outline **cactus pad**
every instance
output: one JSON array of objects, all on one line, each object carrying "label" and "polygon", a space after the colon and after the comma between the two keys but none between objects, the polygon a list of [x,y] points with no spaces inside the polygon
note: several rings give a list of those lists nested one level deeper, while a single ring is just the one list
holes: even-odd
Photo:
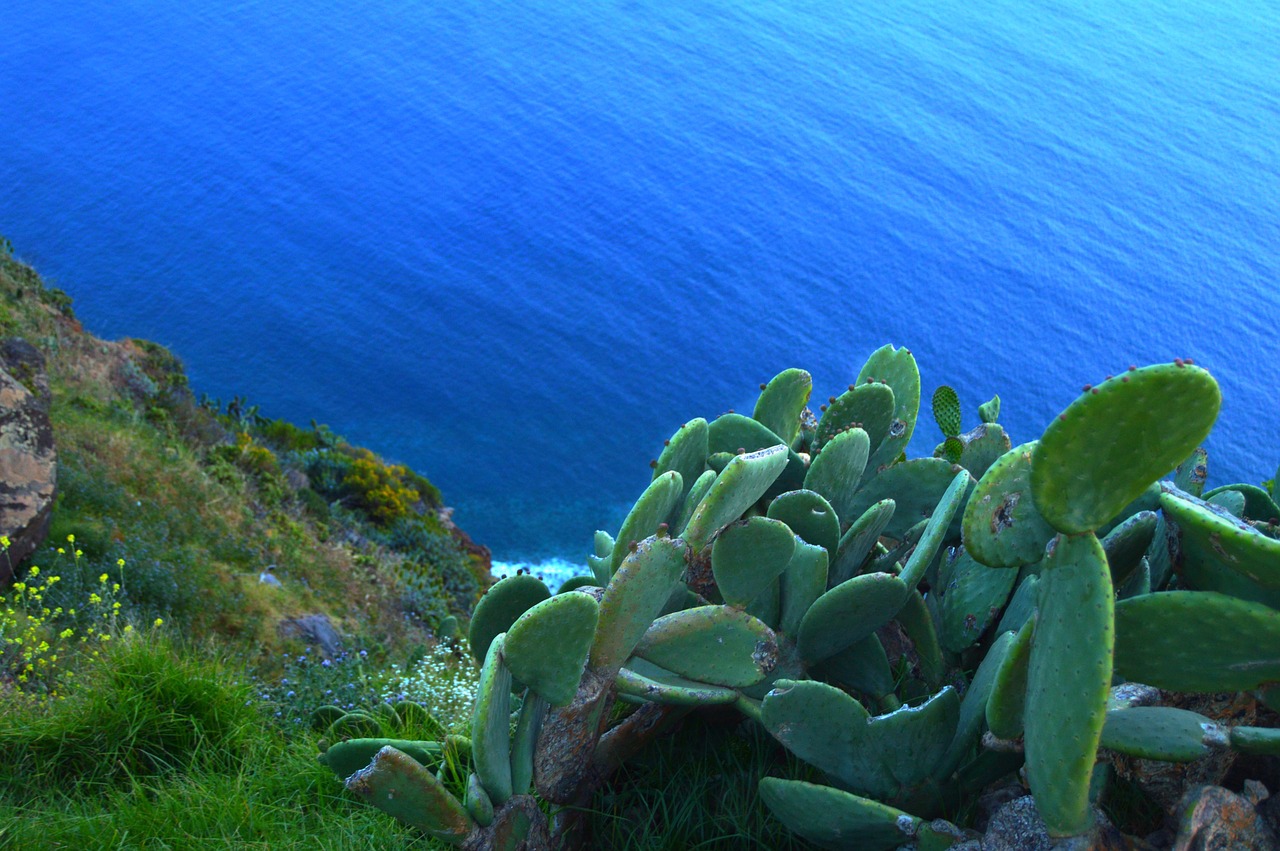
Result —
[{"label": "cactus pad", "polygon": [[733,689],[687,679],[640,658],[633,658],[619,672],[615,682],[619,693],[634,696],[650,702],[679,705],[709,705],[734,703],[739,694]]},{"label": "cactus pad", "polygon": [[830,787],[774,777],[765,777],[759,783],[760,795],[771,811],[788,829],[821,847],[835,851],[888,851],[912,843],[925,825],[920,819],[892,807]]},{"label": "cactus pad", "polygon": [[1243,484],[1230,484],[1215,488],[1203,494],[1203,498],[1207,500],[1224,493],[1233,492],[1239,493],[1244,499],[1244,516],[1252,520],[1261,521],[1269,521],[1274,518],[1280,518],[1280,507],[1267,491],[1255,485]]},{"label": "cactus pad", "polygon": [[1149,549],[1158,525],[1158,516],[1153,512],[1143,510],[1129,517],[1112,529],[1102,541],[1114,584],[1118,585],[1136,569]]},{"label": "cactus pad", "polygon": [[1184,578],[1191,587],[1222,592],[1280,607],[1280,541],[1263,535],[1245,523],[1193,498],[1166,492],[1161,498],[1161,505],[1168,519],[1175,523],[1181,532]]},{"label": "cactus pad", "polygon": [[797,646],[802,657],[809,663],[820,661],[861,640],[892,620],[906,601],[909,589],[898,576],[885,573],[873,573],[855,577],[829,590],[816,600],[804,616],[797,631]]},{"label": "cactus pad", "polygon": [[892,499],[884,499],[867,507],[859,517],[842,536],[836,553],[831,563],[829,585],[839,584],[858,573],[895,513],[897,503]]},{"label": "cactus pad", "polygon": [[873,353],[859,372],[856,384],[861,385],[870,380],[888,385],[894,393],[894,412],[887,436],[874,449],[867,466],[874,472],[883,466],[894,462],[906,447],[915,429],[920,405],[920,377],[917,364],[912,354],[908,349],[885,345]]},{"label": "cactus pad", "polygon": [[490,588],[477,604],[473,613],[469,633],[469,641],[471,650],[477,661],[482,663],[486,657],[490,642],[499,634],[506,632],[515,621],[527,610],[552,596],[550,591],[540,579],[528,574],[518,574],[501,580]]},{"label": "cactus pad", "polygon": [[798,630],[805,614],[817,599],[827,590],[828,558],[826,549],[798,540],[797,545],[791,561],[780,580],[780,614],[776,621],[778,630],[793,637]]},{"label": "cactus pad", "polygon": [[430,836],[455,845],[460,845],[476,826],[463,804],[450,794],[433,774],[415,760],[392,747],[384,747],[375,756],[370,764],[347,779],[345,785],[348,790],[407,825],[421,830]]},{"label": "cactus pad", "polygon": [[486,827],[493,823],[494,817],[494,807],[477,775],[471,773],[468,778],[466,786],[464,803],[468,812],[480,827]]},{"label": "cactus pad", "polygon": [[770,502],[766,516],[784,523],[798,536],[805,541],[823,548],[832,556],[836,553],[840,538],[840,528],[838,516],[830,503],[819,494],[811,490],[798,490],[782,494]]},{"label": "cactus pad", "polygon": [[832,401],[818,423],[814,441],[815,451],[824,451],[827,444],[839,434],[855,428],[860,428],[867,433],[870,443],[870,450],[873,454],[881,443],[888,437],[894,421],[895,394],[887,384],[864,383],[856,385]]},{"label": "cactus pad", "polygon": [[941,589],[940,604],[941,618],[939,638],[943,649],[953,653],[959,653],[973,645],[1004,608],[1017,578],[1016,572],[1011,570],[994,570],[977,562],[963,548],[957,551],[954,562],[950,567],[945,585]]},{"label": "cactus pad", "polygon": [[1224,747],[1227,743],[1227,731],[1203,715],[1182,709],[1162,706],[1146,706],[1107,711],[1101,742],[1102,747],[1145,759],[1178,762],[1190,762],[1208,755],[1214,747]]},{"label": "cactus pad", "polygon": [[880,700],[893,693],[895,684],[893,672],[882,644],[877,636],[873,634],[824,660],[815,667],[815,672],[823,681],[832,682]]},{"label": "cactus pad", "polygon": [[758,516],[730,524],[717,536],[712,547],[711,562],[714,577],[725,603],[743,609],[781,575],[790,562],[795,549],[796,536],[785,522]]},{"label": "cactus pad", "polygon": [[1115,670],[1121,677],[1168,690],[1186,692],[1246,691],[1280,679],[1280,612],[1264,605],[1212,592],[1173,591],[1155,593],[1123,600],[1115,606]]},{"label": "cactus pad", "polygon": [[1207,477],[1207,453],[1202,447],[1198,447],[1175,469],[1174,484],[1179,489],[1198,497],[1202,495]]},{"label": "cactus pad", "polygon": [[977,479],[984,475],[994,462],[1011,450],[1011,440],[1000,425],[983,423],[960,437],[963,447],[957,460],[959,464],[968,470]]},{"label": "cactus pad", "polygon": [[471,734],[474,769],[479,776],[493,803],[499,805],[512,796],[510,737],[509,730],[510,719],[511,675],[501,656],[505,633],[492,640],[481,670],[471,722]]},{"label": "cactus pad", "polygon": [[812,389],[812,377],[804,370],[792,368],[779,373],[764,387],[756,403],[752,416],[780,438],[789,446],[793,444],[800,428],[800,417],[810,397]]},{"label": "cactus pad", "polygon": [[694,511],[702,501],[716,480],[718,472],[714,470],[708,469],[696,480],[690,488],[671,528],[674,534],[682,536],[687,525],[692,516]]},{"label": "cactus pad", "polygon": [[1246,502],[1243,494],[1235,490],[1224,490],[1205,499],[1208,503],[1224,509],[1235,518],[1244,518]]},{"label": "cactus pad", "polygon": [[587,594],[561,594],[541,602],[524,613],[511,627],[506,634],[503,656],[513,676],[533,689],[553,706],[563,706],[573,699],[595,634],[599,607],[595,599]]},{"label": "cactus pad", "polygon": [[999,417],[1001,404],[999,396],[995,395],[991,400],[979,406],[978,412],[981,422],[986,423],[995,423]]},{"label": "cactus pad", "polygon": [[686,495],[696,480],[706,469],[706,458],[710,453],[707,434],[708,426],[706,419],[698,418],[681,425],[665,444],[654,468],[652,479],[655,480],[668,472],[679,473],[683,484],[682,497]]},{"label": "cactus pad", "polygon": [[931,401],[933,417],[940,430],[945,437],[958,437],[961,432],[962,423],[960,402],[955,389],[947,385],[941,385],[934,391]]},{"label": "cactus pad", "polygon": [[669,472],[655,478],[637,500],[623,522],[611,555],[611,571],[616,571],[629,549],[630,544],[644,539],[655,533],[661,523],[667,522],[683,495],[684,485],[681,475],[676,472]]},{"label": "cactus pad", "polygon": [[635,649],[635,655],[676,674],[709,684],[736,687],[750,686],[763,680],[778,662],[777,638],[765,624],[744,612],[725,606],[703,606],[674,613],[655,620]]},{"label": "cactus pad", "polygon": [[997,627],[997,632],[1012,631],[1018,631],[1033,614],[1038,604],[1038,590],[1039,576],[1034,574],[1027,576],[1017,585]]},{"label": "cactus pad", "polygon": [[926,570],[938,552],[943,540],[968,493],[973,481],[968,471],[959,468],[929,519],[928,524],[901,574],[901,579],[908,588],[914,589],[923,578]]},{"label": "cactus pad", "polygon": [[1015,739],[1023,735],[1023,720],[1031,642],[1035,623],[1034,619],[1028,619],[1016,634],[996,672],[986,707],[986,720],[991,733],[1000,739]]},{"label": "cactus pad", "polygon": [[717,477],[695,509],[682,535],[694,550],[700,551],[722,527],[735,520],[773,485],[788,463],[788,451],[785,446],[779,445],[770,448],[735,456]]},{"label": "cactus pad", "polygon": [[833,436],[813,458],[804,480],[805,488],[820,494],[829,501],[841,520],[847,519],[852,520],[855,515],[850,515],[852,500],[865,471],[870,451],[870,441],[866,430],[856,427]]},{"label": "cactus pad", "polygon": [[899,540],[908,529],[931,515],[956,475],[953,464],[940,458],[917,458],[891,466],[864,482],[850,508],[850,516],[859,516],[874,504],[886,498],[894,499],[896,507],[893,515],[882,533]]},{"label": "cactus pad", "polygon": [[1024,721],[1027,776],[1039,810],[1052,836],[1071,836],[1085,832],[1092,822],[1088,793],[1112,675],[1113,629],[1113,593],[1104,553],[1095,535],[1058,536],[1052,545],[1040,577],[1039,612],[1031,650]]},{"label": "cactus pad", "polygon": [[919,673],[930,690],[937,690],[941,685],[946,673],[946,668],[934,623],[927,603],[918,590],[913,589],[908,593],[906,601],[895,618],[913,644]]},{"label": "cactus pad", "polygon": [[511,749],[511,771],[513,795],[524,795],[529,793],[533,776],[533,759],[539,733],[548,708],[548,702],[533,692],[527,692],[524,700],[521,706]]},{"label": "cactus pad", "polygon": [[1132,370],[1089,389],[1048,426],[1033,452],[1031,485],[1036,507],[1046,521],[1063,533],[1080,533],[1101,527],[1148,487],[1186,458],[1207,436],[1217,416],[1221,401],[1219,386],[1206,370],[1180,362]]},{"label": "cactus pad", "polygon": [[431,766],[438,762],[443,751],[443,745],[438,742],[381,738],[358,738],[334,744],[318,757],[318,761],[333,770],[340,779],[345,779],[368,765],[381,749],[389,745],[424,766]]},{"label": "cactus pad", "polygon": [[803,459],[790,447],[788,442],[754,419],[735,413],[726,413],[710,423],[708,427],[709,451],[714,454],[725,452],[734,455],[762,450],[777,445],[783,445],[787,451],[787,463],[771,490],[774,494],[801,487],[804,479],[806,467]]},{"label": "cactus pad", "polygon": [[1233,749],[1242,753],[1269,756],[1280,756],[1280,729],[1238,726],[1231,729],[1229,737],[1230,744]]},{"label": "cactus pad", "polygon": [[882,799],[901,797],[932,775],[940,765],[955,731],[961,703],[954,689],[947,687],[918,707],[903,707],[885,715],[871,717],[858,701],[834,687],[815,681],[779,681],[762,702],[762,721],[765,727],[795,755],[827,773],[846,788]]},{"label": "cactus pad", "polygon": [[1013,633],[1003,633],[993,643],[974,675],[962,700],[954,737],[950,743],[940,774],[948,777],[974,750],[978,743],[986,718],[986,711],[998,674],[1014,643],[1015,637]]},{"label": "cactus pad", "polygon": [[990,567],[1010,568],[1038,562],[1043,556],[1045,545],[1054,537],[1054,530],[1039,514],[1031,497],[1030,486],[1032,453],[1036,444],[1032,442],[1014,448],[995,461],[982,476],[967,505],[962,520],[963,537],[966,549],[975,560]]},{"label": "cactus pad", "polygon": [[590,666],[607,671],[616,671],[631,654],[638,641],[669,600],[684,570],[686,547],[680,539],[653,537],[638,544],[637,549],[625,558],[601,598],[596,632],[590,654]]}]

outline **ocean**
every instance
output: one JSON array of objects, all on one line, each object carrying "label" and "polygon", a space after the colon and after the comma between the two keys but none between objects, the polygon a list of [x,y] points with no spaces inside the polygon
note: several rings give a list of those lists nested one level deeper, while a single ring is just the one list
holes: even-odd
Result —
[{"label": "ocean", "polygon": [[686,419],[751,408],[760,383],[793,365],[814,374],[815,404],[853,380],[866,357],[884,342],[911,348],[920,364],[926,401],[910,454],[929,454],[940,437],[927,414],[927,397],[939,383],[956,387],[972,426],[978,405],[997,393],[1014,443],[1033,439],[1081,387],[1130,365],[1190,357],[1215,372],[1226,398],[1210,449],[1210,483],[1265,480],[1280,460],[1280,279],[1280,2],[1116,0],[757,2],[282,0],[61,0],[6,4],[0,62],[0,229],[24,259],[73,296],[78,316],[98,335],[154,338],[181,356],[199,393],[245,397],[267,414],[306,424],[311,418],[429,476],[457,508],[456,519],[501,562],[561,575],[580,571],[595,528],[615,531],[668,436]]}]

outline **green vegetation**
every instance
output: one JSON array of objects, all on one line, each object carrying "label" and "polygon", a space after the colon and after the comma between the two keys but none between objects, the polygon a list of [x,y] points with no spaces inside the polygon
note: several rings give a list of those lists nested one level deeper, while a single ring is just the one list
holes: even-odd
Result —
[{"label": "green vegetation", "polygon": [[[344,441],[322,426],[302,427],[262,417],[238,398],[225,406],[193,397],[179,360],[162,346],[142,340],[102,341],[83,331],[65,294],[45,287],[33,270],[14,259],[7,242],[0,254],[0,332],[32,341],[46,358],[58,459],[57,497],[48,543],[18,568],[17,582],[0,596],[0,846],[19,848],[191,847],[266,848],[430,847],[431,843],[357,805],[315,758],[320,736],[308,719],[325,702],[371,711],[394,700],[411,699],[452,719],[468,713],[475,674],[469,655],[435,639],[435,626],[449,616],[466,618],[488,581],[487,558],[454,535],[441,518],[442,495],[426,478]],[[325,614],[343,636],[347,649],[331,660],[277,629],[283,618]],[[269,565],[280,586],[258,581]]]},{"label": "green vegetation", "polygon": [[[1188,360],[1130,370],[1086,390],[1034,441],[1013,447],[994,397],[967,433],[957,393],[944,385],[931,398],[942,441],[931,458],[905,458],[920,410],[921,379],[910,351],[887,346],[875,352],[846,392],[810,412],[811,376],[791,368],[763,386],[753,414],[690,419],[664,445],[647,486],[616,534],[597,532],[588,570],[557,593],[523,573],[489,586],[486,561],[451,525],[440,494],[425,478],[312,424],[307,428],[267,418],[243,401],[196,400],[174,355],[148,341],[101,342],[81,330],[66,299],[0,247],[0,328],[34,342],[47,356],[60,471],[52,534],[0,598],[0,844],[13,847],[444,848],[586,847],[636,849],[949,847],[969,823],[982,790],[1024,775],[1049,830],[1060,837],[1089,833],[1096,801],[1131,832],[1160,820],[1138,783],[1097,766],[1109,754],[1184,762],[1221,748],[1255,756],[1280,754],[1275,726],[1223,726],[1184,708],[1133,705],[1114,685],[1130,680],[1174,692],[1243,692],[1275,711],[1280,670],[1267,651],[1280,643],[1280,510],[1273,482],[1205,488],[1208,458],[1200,447],[1219,412],[1218,383]],[[280,626],[311,614],[327,615],[347,646],[327,657]]]},{"label": "green vegetation", "polygon": [[[1280,729],[1224,725],[1184,708],[1133,705],[1112,686],[1131,681],[1184,692],[1251,692],[1274,709],[1280,622],[1280,558],[1274,493],[1251,485],[1228,485],[1199,495],[1206,475],[1204,441],[1218,415],[1220,390],[1210,374],[1187,361],[1131,369],[1085,391],[1032,443],[1013,448],[998,419],[999,397],[980,407],[981,424],[964,434],[958,396],[944,385],[933,396],[933,413],[944,438],[933,457],[907,460],[902,453],[919,409],[920,377],[910,351],[887,346],[874,353],[847,392],[808,414],[809,374],[789,369],[764,386],[752,418],[733,413],[686,422],[671,436],[617,537],[598,531],[589,575],[556,596],[534,577],[518,575],[495,583],[475,609],[469,639],[481,671],[470,731],[470,777],[464,794],[425,770],[446,742],[429,739],[406,744],[356,739],[369,763],[346,774],[346,788],[402,822],[468,849],[545,848],[576,841],[591,847],[757,841],[772,829],[737,821],[690,832],[716,818],[689,801],[701,793],[710,756],[676,757],[662,738],[678,727],[723,751],[746,750],[745,768],[771,814],[797,836],[825,848],[886,851],[908,843],[943,849],[965,837],[962,827],[984,789],[1023,774],[1051,836],[1073,837],[1094,831],[1093,805],[1118,788],[1111,812],[1149,820],[1132,784],[1115,784],[1101,753],[1186,762],[1226,747],[1244,754],[1280,755]],[[594,802],[644,801],[643,793],[609,789],[638,775],[627,763],[639,758],[659,767],[641,783],[670,787],[644,811],[678,841],[636,839],[606,819]],[[749,732],[716,738],[713,718],[733,719]]]}]

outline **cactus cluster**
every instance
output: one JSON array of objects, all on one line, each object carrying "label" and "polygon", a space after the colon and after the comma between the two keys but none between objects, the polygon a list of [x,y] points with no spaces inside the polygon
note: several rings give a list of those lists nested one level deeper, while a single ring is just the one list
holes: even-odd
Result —
[{"label": "cactus cluster", "polygon": [[[1274,491],[1240,484],[1204,491],[1207,458],[1200,447],[1219,413],[1220,389],[1208,372],[1186,361],[1129,370],[1085,390],[1035,441],[1014,447],[998,421],[999,397],[979,408],[980,424],[963,434],[958,396],[948,387],[933,394],[933,410],[945,439],[932,458],[904,458],[920,408],[921,378],[910,351],[886,346],[874,352],[849,389],[811,414],[809,373],[791,368],[763,386],[753,414],[686,421],[665,444],[650,481],[615,535],[597,531],[588,575],[571,580],[555,596],[539,579],[518,575],[498,582],[478,604],[470,625],[471,648],[484,663],[461,799],[433,772],[449,743],[355,739],[338,746],[372,761],[345,776],[348,788],[407,823],[467,848],[547,847],[572,827],[574,813],[617,765],[698,706],[731,705],[828,778],[830,786],[764,777],[760,796],[789,829],[824,847],[873,851],[910,843],[941,849],[962,835],[936,818],[988,784],[1022,769],[1050,833],[1070,837],[1091,830],[1090,791],[1100,747],[1147,758],[1186,760],[1219,746],[1274,754],[1280,749],[1276,730],[1222,727],[1183,709],[1125,706],[1112,687],[1125,680],[1180,691],[1255,690],[1274,707],[1280,672],[1280,540]],[[562,810],[549,825],[530,791]]]}]

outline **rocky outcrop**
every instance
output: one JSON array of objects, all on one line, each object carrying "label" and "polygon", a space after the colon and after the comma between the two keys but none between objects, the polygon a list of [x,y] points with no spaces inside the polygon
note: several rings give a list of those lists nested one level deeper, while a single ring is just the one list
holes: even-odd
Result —
[{"label": "rocky outcrop", "polygon": [[0,344],[0,533],[9,539],[9,547],[0,560],[0,586],[9,583],[18,564],[42,544],[48,533],[56,485],[56,455],[52,428],[49,417],[50,395],[43,357],[37,349],[20,339],[9,339]]},{"label": "rocky outcrop", "polygon": [[277,626],[278,635],[285,639],[298,639],[309,645],[315,646],[324,658],[335,658],[344,650],[341,637],[327,616],[323,614],[312,614],[295,617],[286,617]]}]

